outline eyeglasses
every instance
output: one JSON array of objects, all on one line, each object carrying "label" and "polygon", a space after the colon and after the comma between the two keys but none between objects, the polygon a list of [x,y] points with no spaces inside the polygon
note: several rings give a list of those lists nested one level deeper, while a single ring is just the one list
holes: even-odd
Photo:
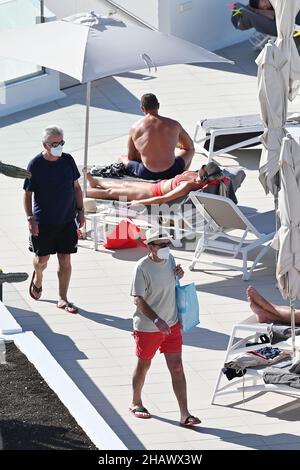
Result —
[{"label": "eyeglasses", "polygon": [[157,243],[152,243],[153,246],[161,248],[165,248],[170,246],[171,244],[171,242],[167,242],[165,243],[161,243],[155,244]]},{"label": "eyeglasses", "polygon": [[45,142],[52,148],[57,148],[59,146],[64,146],[65,142],[63,139],[62,141],[53,143]]}]

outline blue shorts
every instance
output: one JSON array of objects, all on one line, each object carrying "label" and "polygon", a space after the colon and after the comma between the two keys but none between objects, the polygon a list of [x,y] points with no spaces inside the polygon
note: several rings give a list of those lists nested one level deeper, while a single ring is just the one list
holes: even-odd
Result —
[{"label": "blue shorts", "polygon": [[147,169],[142,162],[132,161],[127,162],[127,169],[132,175],[142,179],[151,180],[171,179],[177,175],[183,173],[185,166],[185,160],[181,157],[176,157],[173,165],[168,169],[164,171],[158,172],[153,172]]}]

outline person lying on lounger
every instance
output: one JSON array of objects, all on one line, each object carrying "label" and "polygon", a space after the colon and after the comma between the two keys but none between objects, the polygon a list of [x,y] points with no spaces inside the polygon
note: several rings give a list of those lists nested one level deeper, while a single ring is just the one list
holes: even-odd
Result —
[{"label": "person lying on lounger", "polygon": [[[290,307],[276,305],[269,302],[261,295],[257,291],[254,287],[250,286],[247,289],[247,298],[249,302],[251,310],[256,314],[257,320],[260,323],[268,323],[279,322],[289,324],[291,323],[291,311]],[[300,325],[300,311],[298,308],[295,312],[295,323]]]},{"label": "person lying on lounger", "polygon": [[250,6],[255,9],[270,11],[273,11],[274,9],[272,5],[269,0],[249,0],[249,6]]},{"label": "person lying on lounger", "polygon": [[90,186],[87,190],[87,196],[91,198],[117,200],[121,197],[127,198],[130,206],[140,204],[146,205],[167,203],[186,196],[192,191],[203,190],[211,186],[219,184],[218,193],[223,196],[227,196],[229,192],[230,179],[223,175],[221,168],[213,162],[202,166],[200,170],[196,171],[187,171],[168,180],[162,180],[156,183],[133,181],[108,181],[104,179],[96,178],[87,173],[87,179]]}]

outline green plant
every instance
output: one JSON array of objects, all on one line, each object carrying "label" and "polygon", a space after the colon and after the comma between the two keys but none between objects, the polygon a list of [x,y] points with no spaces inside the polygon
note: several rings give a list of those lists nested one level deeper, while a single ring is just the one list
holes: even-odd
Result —
[{"label": "green plant", "polygon": [[22,282],[28,279],[28,274],[24,272],[10,273],[3,273],[1,269],[0,270],[0,284],[2,284],[6,282],[9,283],[18,282]]},{"label": "green plant", "polygon": [[28,171],[19,167],[13,165],[2,163],[4,162],[0,161],[0,173],[4,174],[6,176],[15,178],[19,178],[23,179],[31,177],[31,173]]}]

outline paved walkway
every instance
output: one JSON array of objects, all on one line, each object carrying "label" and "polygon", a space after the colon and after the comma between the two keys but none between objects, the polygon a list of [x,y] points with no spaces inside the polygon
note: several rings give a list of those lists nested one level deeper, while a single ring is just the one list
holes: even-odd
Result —
[{"label": "paved walkway", "polygon": [[[40,302],[33,301],[28,294],[28,283],[4,285],[4,301],[24,329],[33,331],[44,343],[126,445],[131,449],[300,449],[299,401],[273,393],[259,395],[244,405],[236,395],[218,401],[219,406],[209,404],[217,373],[222,363],[232,324],[242,320],[250,313],[245,297],[246,282],[242,282],[240,274],[234,271],[200,271],[190,272],[187,268],[193,251],[174,250],[174,254],[186,270],[186,281],[194,281],[197,286],[201,308],[201,327],[184,337],[184,361],[187,379],[190,411],[202,419],[203,425],[194,431],[178,427],[178,411],[163,357],[156,356],[145,387],[144,403],[154,415],[153,419],[145,421],[134,418],[128,411],[131,395],[131,374],[135,362],[131,323],[133,304],[128,292],[134,263],[146,252],[142,249],[115,252],[93,251],[91,241],[80,242],[79,253],[73,257],[73,271],[70,290],[70,300],[80,306],[80,315],[71,316],[56,308],[57,293],[56,260],[53,256],[44,277],[43,296]],[[237,60],[237,64],[211,68],[192,65],[171,66],[159,69],[158,74],[149,74],[146,70],[97,81],[93,85],[90,135],[89,162],[98,164],[110,162],[125,149],[128,129],[139,116],[139,97],[146,92],[156,92],[161,104],[161,113],[178,119],[192,135],[198,118],[216,117],[260,112],[256,95],[255,54],[246,43],[221,51],[228,56]],[[78,164],[82,164],[84,135],[84,86],[79,86],[65,90],[67,98],[1,119],[0,138],[0,152],[2,161],[24,165],[38,152],[42,130],[45,126],[56,123],[65,129],[66,150],[73,154]],[[0,211],[1,215],[0,236],[0,258],[3,271],[32,271],[32,256],[27,250],[27,226],[22,207],[22,182],[0,176]],[[240,204],[262,210],[273,209],[273,197],[265,196],[257,178],[258,174],[259,150],[238,151],[233,158],[222,157],[218,161],[224,165],[243,165],[248,176],[238,194]],[[272,301],[282,302],[275,286],[275,254],[270,252],[263,268],[255,273],[251,282]],[[192,165],[196,169],[204,160],[197,154]],[[298,97],[290,110],[296,110],[299,103]]]}]

